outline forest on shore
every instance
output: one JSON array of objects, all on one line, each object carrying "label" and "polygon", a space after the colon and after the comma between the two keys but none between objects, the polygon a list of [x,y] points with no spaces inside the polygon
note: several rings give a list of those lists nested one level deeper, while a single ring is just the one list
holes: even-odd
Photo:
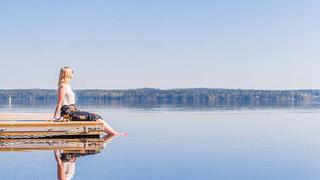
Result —
[{"label": "forest on shore", "polygon": [[[177,105],[181,104],[198,105],[248,105],[271,104],[309,103],[314,102],[320,102],[320,90],[256,90],[234,89],[218,89],[200,88],[178,89],[170,89],[166,90],[150,88],[143,88],[139,89],[117,90],[75,90],[78,103],[91,104],[106,104],[110,103],[131,104],[172,104]],[[0,104],[6,104],[11,96],[12,103],[19,104],[53,104],[57,102],[56,90],[50,89],[14,89],[10,90],[0,90]]]}]

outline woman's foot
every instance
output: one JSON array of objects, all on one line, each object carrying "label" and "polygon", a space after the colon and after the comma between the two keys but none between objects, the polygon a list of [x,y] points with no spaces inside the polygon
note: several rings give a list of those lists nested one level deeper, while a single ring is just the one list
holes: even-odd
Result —
[{"label": "woman's foot", "polygon": [[129,134],[126,132],[117,132],[114,134],[111,135],[123,136],[127,136]]}]

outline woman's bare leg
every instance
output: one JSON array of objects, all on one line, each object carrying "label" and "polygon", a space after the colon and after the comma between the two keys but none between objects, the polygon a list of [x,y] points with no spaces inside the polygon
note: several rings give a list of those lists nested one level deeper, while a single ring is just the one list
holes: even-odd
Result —
[{"label": "woman's bare leg", "polygon": [[103,131],[108,134],[113,135],[126,135],[129,133],[121,133],[116,131],[107,123],[101,119],[96,120],[99,122],[102,122],[103,124]]}]

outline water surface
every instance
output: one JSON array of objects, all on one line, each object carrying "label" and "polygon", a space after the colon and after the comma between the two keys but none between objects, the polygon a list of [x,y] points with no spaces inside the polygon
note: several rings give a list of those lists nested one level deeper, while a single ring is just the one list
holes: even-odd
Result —
[{"label": "water surface", "polygon": [[[295,109],[279,109],[275,108],[269,109],[229,109],[203,110],[159,108],[155,109],[101,108],[87,108],[87,110],[99,113],[117,130],[130,132],[128,137],[114,137],[111,142],[106,142],[102,151],[93,155],[77,157],[74,179],[117,179],[121,180],[130,179],[157,179],[161,180],[168,179],[244,179],[282,179],[319,179],[320,163],[320,112],[317,108]],[[47,151],[19,152],[0,152],[0,174],[7,179],[57,179],[57,165],[53,151]],[[34,108],[18,108],[14,109],[1,109],[2,112],[52,112],[48,109]]]}]

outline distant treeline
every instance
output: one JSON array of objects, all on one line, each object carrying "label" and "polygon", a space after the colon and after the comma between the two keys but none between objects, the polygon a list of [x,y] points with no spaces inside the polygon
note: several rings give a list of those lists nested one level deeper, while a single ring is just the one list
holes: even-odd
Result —
[{"label": "distant treeline", "polygon": [[[140,89],[118,90],[77,90],[75,91],[78,103],[85,104],[106,104],[113,103],[137,105],[150,104],[169,104],[178,105],[182,104],[197,105],[248,105],[271,104],[284,104],[301,103],[320,102],[320,90],[253,90],[231,89],[213,89],[201,88],[179,89],[172,89],[166,90],[147,88]],[[57,102],[56,90],[44,89],[16,89],[12,90],[0,90],[0,104],[6,104],[11,96],[11,98],[13,103],[18,104],[53,104]]]}]

